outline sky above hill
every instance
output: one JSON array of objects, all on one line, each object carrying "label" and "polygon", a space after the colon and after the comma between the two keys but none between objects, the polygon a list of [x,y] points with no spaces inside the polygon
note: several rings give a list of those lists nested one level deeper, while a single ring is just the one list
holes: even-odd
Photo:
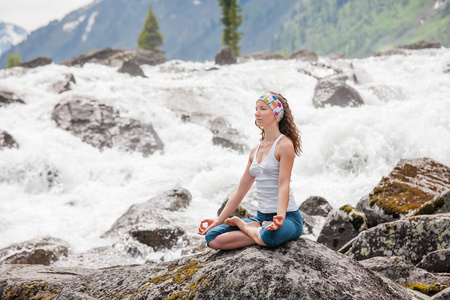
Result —
[{"label": "sky above hill", "polygon": [[31,32],[32,31],[46,25],[53,20],[59,20],[72,11],[93,2],[95,0],[38,0],[40,1],[32,0],[0,0],[0,21],[17,25]]}]

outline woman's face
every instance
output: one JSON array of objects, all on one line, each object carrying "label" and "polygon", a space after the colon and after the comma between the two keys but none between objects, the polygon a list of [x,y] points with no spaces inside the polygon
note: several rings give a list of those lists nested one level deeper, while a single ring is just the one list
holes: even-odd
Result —
[{"label": "woman's face", "polygon": [[256,103],[255,119],[257,127],[263,128],[267,127],[273,123],[274,122],[276,122],[276,118],[273,113],[269,106],[262,100],[258,100]]}]

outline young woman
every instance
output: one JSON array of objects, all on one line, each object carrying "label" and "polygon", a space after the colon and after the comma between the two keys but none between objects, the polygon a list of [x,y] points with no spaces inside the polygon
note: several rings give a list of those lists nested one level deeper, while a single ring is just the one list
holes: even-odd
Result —
[{"label": "young woman", "polygon": [[[261,96],[256,102],[255,123],[261,130],[262,139],[260,145],[251,150],[247,166],[237,189],[230,197],[225,207],[217,219],[206,219],[201,222],[198,233],[205,236],[208,246],[217,250],[227,250],[240,248],[254,244],[271,247],[275,247],[289,241],[299,238],[302,232],[303,226],[302,218],[290,188],[290,178],[295,156],[301,154],[301,141],[286,99],[278,93],[268,92]],[[241,219],[237,217],[227,218],[238,206],[255,181],[257,194],[258,206],[257,216],[245,219]]]}]

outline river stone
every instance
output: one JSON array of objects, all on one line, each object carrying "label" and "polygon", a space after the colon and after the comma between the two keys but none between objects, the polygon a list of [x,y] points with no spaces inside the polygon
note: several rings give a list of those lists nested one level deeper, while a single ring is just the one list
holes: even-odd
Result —
[{"label": "river stone", "polygon": [[358,235],[361,232],[367,229],[367,222],[364,213],[348,205],[344,205],[338,210],[334,210],[329,213],[320,233],[318,237],[317,242],[321,243],[334,250],[338,250],[348,242]]},{"label": "river stone", "polygon": [[312,216],[318,216],[327,217],[332,208],[328,201],[324,198],[319,196],[312,196],[308,198],[299,206],[299,210],[308,214]]},{"label": "river stone", "polygon": [[399,284],[412,283],[418,283],[426,285],[437,284],[450,286],[450,274],[433,274],[405,260],[401,257],[395,256],[389,257],[373,257],[365,260],[361,260],[360,263],[366,268],[379,274],[380,275],[390,279]]},{"label": "river stone", "polygon": [[209,251],[196,255],[162,263],[114,267],[96,270],[77,268],[40,267],[26,266],[0,266],[0,294],[5,298],[15,291],[15,299],[33,290],[32,285],[38,286],[40,282],[45,282],[48,291],[62,298],[73,299],[110,299],[114,298],[131,299],[316,299],[330,299],[330,294],[334,300],[349,299],[426,299],[430,298],[407,289],[364,268],[357,262],[312,241],[301,238],[274,249],[257,246],[253,246],[231,251]]},{"label": "river stone", "polygon": [[353,88],[346,84],[345,81],[349,78],[345,75],[333,75],[319,79],[315,89],[313,100],[313,105],[317,108],[321,108],[327,105],[335,106],[348,107],[346,106],[354,107],[359,106],[364,104],[363,100],[359,93]]},{"label": "river stone", "polygon": [[7,132],[2,130],[0,130],[0,150],[2,150],[4,148],[19,148],[18,144],[17,143],[13,137]]},{"label": "river stone", "polygon": [[118,70],[119,73],[126,73],[132,76],[139,76],[145,78],[147,78],[143,71],[139,66],[139,65],[134,62],[130,60],[131,61],[124,61],[122,65]]},{"label": "river stone", "polygon": [[[86,54],[82,54],[76,57],[70,58],[61,63],[64,65],[69,66],[73,66],[77,65],[82,66],[86,63],[98,63],[107,65],[111,64],[110,58],[117,58],[117,54],[128,52],[127,50],[120,49],[108,47],[101,50]],[[129,53],[127,57],[131,55],[129,55]]]},{"label": "river stone", "polygon": [[16,95],[14,93],[3,90],[0,90],[0,107],[4,106],[3,107],[8,105],[12,103],[18,103],[25,104],[25,102]]},{"label": "river stone", "polygon": [[399,256],[412,263],[416,264],[422,260],[424,256],[433,251],[450,247],[450,213],[445,214],[429,215],[406,217],[400,220],[381,224],[362,232],[353,240],[339,250],[341,252],[345,252],[346,255],[357,260],[362,260],[377,256]]},{"label": "river stone", "polygon": [[57,81],[51,85],[50,90],[59,94],[60,94],[66,91],[71,90],[71,83],[75,84],[76,83],[74,75],[71,73],[67,74],[63,74],[61,79]]},{"label": "river stone", "polygon": [[58,127],[65,130],[82,139],[82,141],[102,150],[104,148],[116,147],[124,151],[134,151],[141,152],[144,156],[148,156],[158,150],[162,150],[163,146],[162,142],[154,130],[151,124],[145,124],[135,119],[120,117],[119,113],[114,111],[112,107],[102,104],[95,100],[78,99],[63,101],[57,104],[54,109],[52,114],[52,118],[56,123]]},{"label": "river stone", "polygon": [[222,65],[226,65],[235,64],[236,62],[237,61],[232,52],[232,48],[229,46],[227,46],[223,48],[216,54],[215,59],[215,64]]},{"label": "river stone", "polygon": [[446,289],[435,295],[430,299],[432,300],[446,300],[450,299],[450,288],[446,288]]},{"label": "river stone", "polygon": [[29,68],[35,68],[41,66],[47,65],[52,63],[53,62],[51,58],[47,57],[39,57],[30,61],[24,62],[19,65],[20,67]]},{"label": "river stone", "polygon": [[[421,260],[417,266],[431,272],[443,272],[450,273],[450,248],[442,249],[434,251],[429,253]],[[449,285],[450,287],[450,282]]]},{"label": "river stone", "polygon": [[[186,207],[190,203],[191,195],[187,190],[180,188],[176,188],[165,192],[153,198],[146,202],[132,205],[112,226],[102,237],[119,237],[126,240],[131,237],[137,241],[150,247],[155,251],[159,251],[165,249],[170,249],[181,246],[182,238],[185,233],[182,229],[174,225],[178,221],[179,215],[174,212]],[[125,250],[133,256],[140,256],[143,252],[140,247],[136,247],[132,244]],[[167,210],[173,212],[168,214]]]},{"label": "river stone", "polygon": [[46,236],[47,237],[38,238],[20,243],[9,246],[0,250],[0,264],[34,264],[49,265],[58,260],[64,257],[67,257],[69,252],[69,245],[64,240]]},{"label": "river stone", "polygon": [[428,214],[448,212],[450,207],[449,200],[450,194],[445,193],[450,187],[450,168],[436,161],[429,158],[418,158],[416,159],[402,159],[391,172],[387,177],[383,177],[380,182],[370,194],[368,198],[364,198],[357,206],[360,210],[364,211],[369,221],[369,226],[374,226],[382,222],[388,222],[402,217],[408,214]]}]

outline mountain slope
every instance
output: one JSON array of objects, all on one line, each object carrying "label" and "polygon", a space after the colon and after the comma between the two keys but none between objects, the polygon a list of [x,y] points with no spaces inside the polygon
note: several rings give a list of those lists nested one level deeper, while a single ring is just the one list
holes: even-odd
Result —
[{"label": "mountain slope", "polygon": [[[244,34],[241,41],[241,54],[245,55],[256,51],[267,50],[283,53],[287,55],[301,49],[310,49],[322,56],[334,52],[342,52],[348,57],[362,57],[388,49],[395,45],[409,44],[425,39],[438,41],[450,47],[450,0],[405,0],[397,1],[375,0],[285,0],[281,1],[267,0],[240,0],[243,9],[244,21],[239,29]],[[201,61],[213,58],[221,47],[221,36],[223,27],[219,20],[221,12],[217,1],[183,0],[98,0],[93,3],[69,14],[61,21],[55,21],[31,33],[24,42],[11,49],[0,58],[0,67],[6,66],[6,55],[20,53],[23,62],[39,56],[51,56],[55,62],[59,62],[88,51],[110,47],[133,49],[137,46],[137,37],[142,29],[148,9],[151,5],[159,21],[161,32],[164,36],[164,48],[167,59],[176,59]]]},{"label": "mountain slope", "polygon": [[290,19],[284,24],[283,28],[274,39],[274,49],[282,49],[286,54],[302,48],[312,49],[320,55],[324,55],[334,52],[341,52],[350,57],[364,57],[378,51],[386,50],[398,45],[410,44],[425,39],[438,41],[445,45],[450,45],[450,4],[448,0],[403,0],[399,1],[347,0],[319,0],[315,1],[298,1]]},{"label": "mountain slope", "polygon": [[18,44],[24,40],[27,37],[28,33],[26,30],[20,27],[13,24],[6,23],[0,22],[0,56],[7,51],[13,46]]}]

